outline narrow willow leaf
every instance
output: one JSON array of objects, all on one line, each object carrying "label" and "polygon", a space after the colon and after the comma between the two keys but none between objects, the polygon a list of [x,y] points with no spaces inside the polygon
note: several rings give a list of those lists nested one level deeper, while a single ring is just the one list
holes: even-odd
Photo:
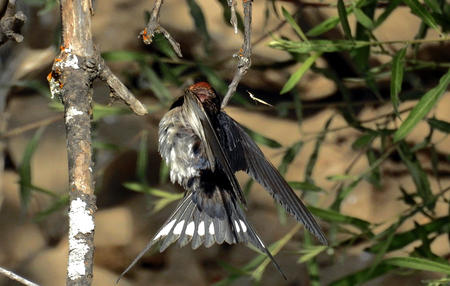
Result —
[{"label": "narrow willow leaf", "polygon": [[195,27],[196,25],[196,30],[200,32],[200,33],[203,37],[205,41],[205,45],[207,45],[210,41],[210,36],[207,27],[206,21],[203,13],[201,7],[197,4],[195,0],[186,0],[190,10],[190,13],[194,21]]},{"label": "narrow willow leaf", "polygon": [[427,92],[419,101],[415,106],[406,119],[397,130],[394,135],[394,142],[398,142],[408,135],[417,124],[432,108],[437,102],[441,95],[446,91],[447,87],[450,83],[450,70],[448,70],[446,74],[442,76],[437,86]]},{"label": "narrow willow leaf", "polygon": [[310,68],[321,54],[322,53],[314,53],[309,57],[305,60],[305,61],[294,74],[292,74],[281,90],[280,94],[284,94],[293,89],[303,76]]},{"label": "narrow willow leaf", "polygon": [[[411,152],[407,144],[402,141],[399,145],[397,149],[402,160],[408,169],[413,179],[414,183],[416,187],[417,194],[422,198],[423,202],[427,205],[435,200],[434,199],[428,179],[427,175],[424,171],[422,167],[415,154]],[[427,207],[431,209],[435,206],[433,204]]]},{"label": "narrow willow leaf", "polygon": [[365,148],[371,144],[373,140],[377,137],[377,134],[373,133],[368,133],[362,135],[355,140],[352,145],[352,149],[357,150]]},{"label": "narrow willow leaf", "polygon": [[178,61],[178,57],[172,46],[169,41],[165,38],[163,34],[159,33],[156,33],[153,38],[152,43],[157,49],[167,57],[172,59],[176,61],[177,59]]},{"label": "narrow willow leaf", "polygon": [[133,191],[140,192],[152,195],[161,198],[176,200],[180,199],[185,195],[182,193],[173,193],[158,189],[149,187],[140,183],[132,182],[127,182],[123,184],[123,185],[127,188]]},{"label": "narrow willow leaf", "polygon": [[312,183],[304,181],[305,182],[291,181],[287,183],[291,186],[292,189],[299,190],[307,192],[320,192],[324,190]]},{"label": "narrow willow leaf", "polygon": [[35,222],[39,222],[43,220],[51,214],[57,211],[66,207],[68,207],[69,203],[69,195],[64,195],[56,200],[52,203],[51,203],[49,207],[41,211],[34,216],[33,219]]},{"label": "narrow willow leaf", "polygon": [[32,184],[31,161],[39,143],[40,139],[42,135],[45,130],[45,126],[38,129],[33,136],[29,142],[28,142],[23,155],[19,169],[20,196],[22,209],[23,212],[26,212],[29,202],[31,198]]},{"label": "narrow willow leaf", "polygon": [[315,37],[320,35],[334,28],[338,24],[340,20],[339,17],[335,16],[336,17],[331,17],[327,19],[311,29],[307,32],[307,36],[311,37]]},{"label": "narrow willow leaf", "polygon": [[381,25],[391,14],[402,2],[404,0],[390,0],[387,6],[378,18],[376,19],[375,24],[375,28]]},{"label": "narrow willow leaf", "polygon": [[246,127],[242,126],[243,128],[246,132],[255,142],[259,144],[264,145],[271,148],[281,148],[282,146],[280,143],[275,140],[269,138]]},{"label": "narrow willow leaf", "polygon": [[[307,271],[309,278],[309,285],[312,286],[321,286],[320,279],[319,280],[320,275],[319,270],[319,266],[316,260],[317,259],[311,259],[306,262]],[[304,235],[304,247],[306,248],[313,247],[313,241],[312,236],[309,232],[305,232]]]},{"label": "narrow willow leaf", "polygon": [[406,47],[396,53],[392,61],[392,67],[391,82],[390,89],[391,101],[393,105],[395,113],[398,117],[398,107],[400,102],[399,99],[399,94],[401,90],[403,80],[404,66],[403,64],[406,53]]},{"label": "narrow willow leaf", "polygon": [[172,101],[172,95],[159,77],[155,72],[153,69],[146,65],[142,65],[142,70],[145,76],[148,80],[150,84],[149,87],[153,92],[160,102],[167,105]]},{"label": "narrow willow leaf", "polygon": [[138,61],[145,62],[150,60],[154,57],[150,54],[141,52],[131,51],[119,50],[114,51],[102,52],[102,58],[107,61]]},{"label": "narrow willow leaf", "polygon": [[308,40],[301,28],[300,28],[294,19],[287,10],[283,7],[282,6],[282,11],[283,15],[286,20],[298,35],[303,41],[308,41]]},{"label": "narrow willow leaf", "polygon": [[353,12],[358,22],[359,23],[366,28],[366,29],[371,30],[374,28],[374,24],[371,18],[368,17],[361,9],[357,8],[355,8]]},{"label": "narrow willow leaf", "polygon": [[148,164],[148,132],[144,131],[142,134],[140,142],[138,155],[136,173],[137,177],[142,184],[147,184]]},{"label": "narrow willow leaf", "polygon": [[423,258],[415,257],[394,257],[385,260],[385,264],[392,265],[399,267],[414,269],[423,271],[427,271],[443,273],[449,275],[450,275],[450,264],[446,263],[442,263]]},{"label": "narrow willow leaf", "polygon": [[329,126],[332,122],[333,116],[331,116],[326,122],[324,126],[324,128],[319,137],[317,138],[314,149],[310,157],[309,157],[305,172],[305,181],[312,182],[313,182],[312,175],[313,170],[317,161],[318,156],[320,149],[321,146],[324,140],[328,130]]},{"label": "narrow willow leaf", "polygon": [[130,114],[131,112],[130,108],[127,107],[117,106],[101,105],[103,104],[94,103],[93,110],[93,121],[98,121],[106,117],[110,116],[114,116],[126,114]]},{"label": "narrow willow leaf", "polygon": [[428,124],[434,129],[441,131],[445,133],[450,133],[450,123],[446,121],[439,120],[435,118],[430,118],[428,119],[427,120]]},{"label": "narrow willow leaf", "polygon": [[[395,234],[390,245],[387,250],[388,252],[397,250],[402,248],[417,240],[419,233],[424,232],[431,234],[437,234],[448,233],[450,226],[450,222],[447,215],[442,217],[436,218],[432,221],[426,224],[420,225],[410,230],[400,233]],[[383,241],[375,244],[366,250],[372,253],[379,253],[384,245]]]},{"label": "narrow willow leaf", "polygon": [[433,16],[428,12],[427,8],[420,4],[418,0],[403,0],[403,1],[406,5],[410,7],[411,11],[418,16],[429,26],[434,29],[439,33],[441,34],[441,33],[435,20]]},{"label": "narrow willow leaf", "polygon": [[325,220],[325,221],[338,223],[349,224],[365,232],[369,230],[371,224],[367,221],[354,217],[346,215],[344,215],[336,211],[310,206],[308,206],[308,208],[313,214],[321,219]]},{"label": "narrow willow leaf", "polygon": [[328,248],[328,246],[320,245],[314,245],[303,249],[300,252],[302,255],[297,262],[300,263],[304,263],[314,258],[322,252]]},{"label": "narrow willow leaf", "polygon": [[311,40],[307,42],[298,42],[280,39],[270,41],[269,46],[277,49],[284,50],[295,53],[299,53],[303,54],[313,52],[333,52],[346,51],[369,46],[374,44],[369,41],[362,41],[340,40]]},{"label": "narrow willow leaf", "polygon": [[393,265],[389,265],[385,263],[380,263],[375,269],[367,268],[360,270],[330,283],[329,286],[347,286],[362,285],[363,283],[385,274],[398,267]]},{"label": "narrow willow leaf", "polygon": [[[272,255],[276,255],[292,238],[296,232],[297,233],[300,229],[300,227],[298,224],[282,238],[270,246],[269,249]],[[270,260],[267,256],[262,263],[253,271],[251,275],[256,281],[260,281],[264,272],[265,269],[270,262]]]},{"label": "narrow willow leaf", "polygon": [[295,158],[300,151],[303,146],[303,141],[298,141],[291,146],[287,149],[278,168],[279,172],[283,175],[285,174],[289,166]]},{"label": "narrow willow leaf", "polygon": [[374,151],[371,147],[366,153],[367,159],[369,163],[369,166],[372,166],[371,170],[366,177],[366,180],[377,188],[381,188],[381,174],[379,166],[376,166],[372,167],[376,162],[376,156]]},{"label": "narrow willow leaf", "polygon": [[337,6],[338,12],[339,17],[341,25],[347,38],[348,39],[352,39],[352,36],[350,27],[347,16],[347,13],[344,2],[343,0],[338,0]]}]

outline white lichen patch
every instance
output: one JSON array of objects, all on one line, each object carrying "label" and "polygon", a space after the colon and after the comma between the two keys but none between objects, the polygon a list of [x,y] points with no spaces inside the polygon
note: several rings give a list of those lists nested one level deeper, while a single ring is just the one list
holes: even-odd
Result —
[{"label": "white lichen patch", "polygon": [[89,250],[89,247],[85,241],[77,238],[77,234],[86,234],[94,231],[94,220],[87,207],[87,204],[79,198],[71,202],[69,213],[70,220],[69,231],[69,259],[68,274],[70,279],[73,280],[77,279],[85,275],[85,257]]},{"label": "white lichen patch", "polygon": [[72,54],[68,54],[67,58],[66,59],[63,63],[64,68],[65,67],[69,67],[73,69],[79,69],[78,63],[78,59],[76,55]]},{"label": "white lichen patch", "polygon": [[62,90],[60,86],[60,83],[53,78],[50,79],[49,83],[51,95],[51,99],[58,98],[62,95]]},{"label": "white lichen patch", "polygon": [[74,107],[70,106],[66,113],[66,121],[67,123],[74,118],[74,116],[82,115],[83,113],[83,112],[78,110]]}]

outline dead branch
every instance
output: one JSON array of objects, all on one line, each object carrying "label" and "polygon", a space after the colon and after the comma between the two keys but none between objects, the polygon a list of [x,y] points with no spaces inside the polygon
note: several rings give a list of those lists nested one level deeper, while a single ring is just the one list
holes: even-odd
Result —
[{"label": "dead branch", "polygon": [[156,0],[153,9],[152,9],[150,18],[144,30],[140,32],[139,36],[145,44],[150,45],[155,34],[158,33],[162,33],[166,39],[167,39],[178,56],[181,58],[182,56],[180,45],[170,34],[168,31],[159,24],[159,16],[161,7],[163,3],[163,0]]},{"label": "dead branch", "polygon": [[61,52],[54,61],[51,73],[48,78],[52,95],[60,98],[64,105],[64,111],[67,141],[69,168],[70,204],[69,217],[69,251],[67,285],[91,285],[93,275],[94,237],[94,214],[96,210],[94,190],[91,141],[92,85],[93,81],[99,77],[107,83],[111,90],[112,95],[118,97],[131,107],[134,112],[140,115],[147,113],[146,109],[128,90],[117,78],[106,65],[92,42],[91,25],[92,6],[90,0],[61,0],[62,34],[62,43]]},{"label": "dead branch", "polygon": [[38,286],[38,284],[36,284],[14,273],[4,268],[0,267],[0,274],[2,274],[7,277],[20,283],[27,286]]},{"label": "dead branch", "polygon": [[244,42],[242,47],[237,54],[233,55],[238,58],[238,62],[237,69],[231,82],[228,88],[228,90],[222,102],[221,108],[224,108],[228,102],[234,94],[236,90],[237,86],[242,78],[250,67],[251,65],[251,31],[252,9],[252,0],[243,0],[244,14]]},{"label": "dead branch", "polygon": [[2,7],[0,7],[0,45],[4,44],[10,39],[18,43],[23,42],[23,36],[19,33],[20,29],[26,20],[25,14],[21,11],[16,11],[15,0],[9,0],[2,14]]}]

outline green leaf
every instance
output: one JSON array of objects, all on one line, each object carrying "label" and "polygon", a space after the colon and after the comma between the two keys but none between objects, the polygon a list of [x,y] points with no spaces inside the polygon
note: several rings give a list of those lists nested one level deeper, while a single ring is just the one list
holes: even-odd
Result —
[{"label": "green leaf", "polygon": [[[274,257],[290,240],[291,240],[295,233],[299,231],[300,227],[298,224],[282,238],[276,242],[272,244],[269,248],[269,250]],[[270,260],[267,256],[262,263],[253,271],[251,275],[256,281],[260,281],[262,277],[262,275],[265,269],[270,262]]]},{"label": "green leaf", "polygon": [[387,6],[381,14],[376,20],[375,23],[375,27],[377,27],[381,25],[391,14],[401,3],[404,0],[390,0]]},{"label": "green leaf", "polygon": [[32,184],[31,161],[39,143],[40,139],[42,135],[45,130],[46,126],[42,126],[35,133],[31,139],[27,144],[19,168],[19,173],[20,181],[19,179],[20,189],[20,194],[22,210],[24,213],[27,210],[29,202],[31,198]]},{"label": "green leaf", "polygon": [[447,87],[450,83],[450,68],[446,74],[442,76],[437,86],[427,92],[419,101],[410,113],[406,119],[397,130],[394,135],[394,142],[397,142],[401,140],[412,131],[412,130],[417,124],[432,108],[437,102],[441,95],[446,91]]},{"label": "green leaf", "polygon": [[439,33],[441,34],[441,33],[436,22],[434,18],[423,5],[418,2],[418,0],[403,0],[406,5],[410,7],[411,11],[422,19],[426,24],[434,29]]},{"label": "green leaf", "polygon": [[270,47],[294,53],[300,53],[302,54],[314,52],[333,52],[346,51],[369,46],[374,44],[369,41],[362,41],[340,40],[311,40],[307,42],[298,42],[287,40],[281,39],[277,39],[270,42],[269,45]]},{"label": "green leaf", "polygon": [[308,161],[305,171],[305,181],[312,182],[313,182],[312,175],[313,170],[317,161],[318,155],[320,151],[320,148],[324,140],[328,130],[330,123],[332,122],[333,116],[331,116],[326,122],[323,130],[317,139],[315,145],[314,149],[309,158]]},{"label": "green leaf", "polygon": [[282,11],[283,15],[286,20],[291,26],[298,35],[303,41],[308,41],[307,37],[305,35],[302,30],[298,25],[294,19],[284,7],[282,7]]},{"label": "green leaf", "polygon": [[69,204],[69,195],[64,195],[58,199],[53,202],[49,207],[41,211],[35,215],[33,219],[35,222],[39,222],[43,220],[49,215],[55,212],[68,206]]},{"label": "green leaf", "polygon": [[328,248],[328,246],[320,245],[312,245],[302,249],[300,252],[302,255],[297,262],[300,263],[304,263],[314,258],[322,252]]},{"label": "green leaf", "polygon": [[[398,145],[397,149],[402,160],[407,167],[413,179],[417,192],[422,199],[425,204],[427,205],[433,202],[434,198],[431,190],[427,175],[422,168],[420,163],[417,158],[415,154],[410,151],[406,143],[402,142]],[[432,203],[432,206],[428,206],[430,209],[435,206]]]},{"label": "green leaf", "polygon": [[189,6],[191,15],[194,20],[194,21],[197,31],[199,31],[203,37],[205,42],[205,46],[209,46],[208,45],[210,41],[210,36],[208,32],[206,21],[203,13],[200,6],[197,4],[195,0],[186,0],[188,5]]},{"label": "green leaf", "polygon": [[371,170],[366,177],[366,180],[377,188],[381,188],[381,174],[379,166],[372,166],[377,163],[376,162],[376,157],[374,150],[370,148],[366,153],[367,159],[369,163],[369,166],[371,166]]},{"label": "green leaf", "polygon": [[390,89],[391,101],[393,105],[395,113],[396,113],[398,117],[399,95],[401,89],[403,80],[404,66],[403,64],[406,53],[406,47],[396,53],[392,61],[392,67],[391,82]]},{"label": "green leaf", "polygon": [[143,130],[140,142],[138,155],[137,162],[136,173],[137,177],[142,184],[147,184],[148,164],[148,132]]},{"label": "green leaf", "polygon": [[445,121],[439,120],[435,118],[428,118],[427,121],[431,128],[441,131],[445,133],[450,133],[450,123]]},{"label": "green leaf", "polygon": [[306,59],[294,74],[292,74],[281,90],[280,94],[284,94],[293,89],[303,76],[310,68],[321,54],[322,53],[313,53],[311,56]]},{"label": "green leaf", "polygon": [[359,150],[365,148],[370,144],[371,144],[373,140],[377,137],[377,134],[373,133],[368,133],[362,135],[355,140],[352,145],[352,149],[357,150]]},{"label": "green leaf", "polygon": [[423,271],[427,271],[443,273],[449,275],[450,275],[450,264],[446,263],[442,263],[423,258],[413,257],[394,257],[385,260],[385,264],[392,265],[399,267],[414,269]]},{"label": "green leaf", "polygon": [[130,109],[130,108],[122,106],[113,106],[98,104],[99,103],[94,103],[93,110],[93,121],[98,121],[106,117],[110,116],[114,116],[132,113]]},{"label": "green leaf", "polygon": [[275,140],[271,139],[267,137],[248,128],[241,125],[245,131],[255,142],[266,146],[272,148],[281,148],[282,146],[280,143]]},{"label": "green leaf", "polygon": [[320,192],[324,190],[312,183],[304,181],[304,182],[295,181],[291,181],[287,183],[291,186],[291,188],[298,190],[301,190],[306,192],[310,191],[311,192]]},{"label": "green leaf", "polygon": [[133,51],[119,50],[115,51],[102,52],[102,56],[105,61],[134,61],[145,62],[149,61],[153,58],[151,54],[141,52]]},{"label": "green leaf", "polygon": [[[335,16],[336,17],[331,17],[327,19],[311,29],[307,32],[307,36],[311,37],[315,37],[320,35],[334,28],[339,22],[339,17]],[[347,10],[347,14],[348,12],[350,10]]]},{"label": "green leaf", "polygon": [[362,285],[363,283],[375,278],[381,276],[397,267],[393,265],[389,265],[385,263],[380,263],[375,269],[367,268],[358,271],[332,282],[333,283],[327,284],[330,286],[349,286]]},{"label": "green leaf", "polygon": [[338,13],[341,25],[347,38],[348,39],[352,39],[352,35],[350,27],[347,16],[347,11],[343,0],[338,0],[337,5]]},{"label": "green leaf", "polygon": [[359,23],[366,28],[366,29],[371,30],[374,28],[374,24],[371,18],[368,17],[361,9],[357,8],[355,8],[353,12],[358,22]]},{"label": "green leaf", "polygon": [[295,158],[300,151],[303,146],[303,141],[298,141],[288,148],[285,153],[282,159],[282,161],[278,168],[280,174],[284,175],[286,172],[289,166]]},{"label": "green leaf", "polygon": [[170,92],[159,77],[154,71],[153,69],[146,65],[142,65],[141,67],[143,72],[145,76],[148,80],[150,84],[149,88],[150,88],[162,104],[167,105],[172,101],[172,96]]},{"label": "green leaf", "polygon": [[336,211],[310,206],[308,206],[308,208],[311,212],[313,214],[321,219],[325,220],[325,221],[345,224],[349,224],[359,229],[364,232],[368,231],[370,228],[370,223],[364,220],[354,217],[346,215],[344,215]]}]

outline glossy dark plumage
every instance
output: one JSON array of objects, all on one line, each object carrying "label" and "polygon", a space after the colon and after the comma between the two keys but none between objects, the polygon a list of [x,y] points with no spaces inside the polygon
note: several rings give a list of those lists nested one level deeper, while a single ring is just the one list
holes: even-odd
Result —
[{"label": "glossy dark plumage", "polygon": [[160,252],[177,240],[181,247],[192,241],[192,249],[204,244],[207,248],[215,243],[220,244],[225,241],[230,244],[240,242],[252,244],[269,256],[277,267],[280,270],[270,253],[246,219],[241,206],[246,205],[245,198],[234,174],[238,171],[243,170],[259,183],[291,214],[324,244],[327,244],[326,238],[312,215],[272,164],[264,156],[260,149],[246,133],[240,125],[220,109],[220,100],[208,83],[200,82],[189,87],[183,96],[176,100],[170,109],[162,119],[159,126],[159,152],[170,168],[170,178],[173,183],[178,182],[187,192],[173,213],[142,252],[124,273],[130,269],[145,252],[157,242],[161,243]]}]

